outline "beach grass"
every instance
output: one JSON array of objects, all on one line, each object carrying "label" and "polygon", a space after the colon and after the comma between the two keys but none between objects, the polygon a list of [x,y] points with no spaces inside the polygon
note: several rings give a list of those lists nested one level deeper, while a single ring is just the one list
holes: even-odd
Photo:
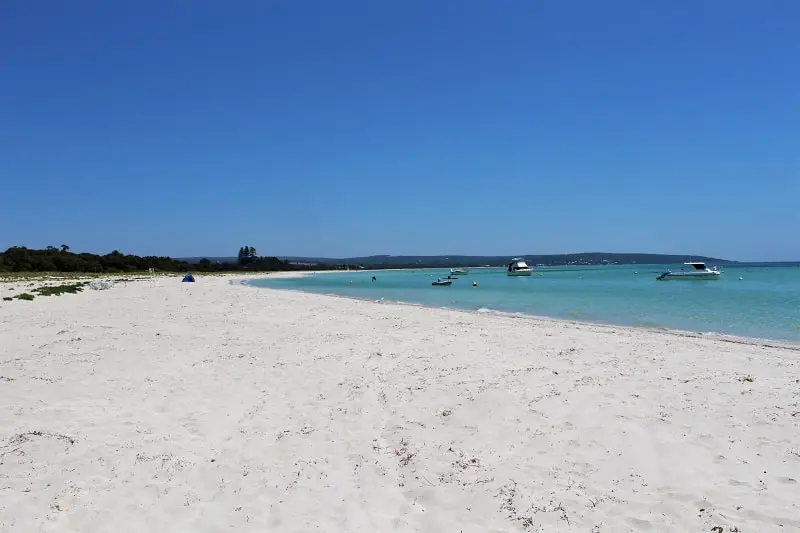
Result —
[{"label": "beach grass", "polygon": [[66,293],[73,294],[83,291],[84,287],[90,283],[85,281],[84,281],[75,283],[60,285],[38,287],[32,291],[36,293],[40,296],[59,296]]},{"label": "beach grass", "polygon": [[27,293],[22,293],[18,295],[16,295],[11,299],[16,299],[28,301],[32,301],[35,297],[33,294]]},{"label": "beach grass", "polygon": [[[151,274],[147,271],[91,273],[83,272],[54,272],[0,272],[0,282],[53,281],[81,280],[90,279],[107,279],[112,278],[116,281],[129,281],[133,279],[149,278]],[[266,275],[272,272],[224,271],[205,272],[188,269],[194,276],[211,277],[225,277],[233,275],[240,275],[244,277],[255,275]],[[186,272],[155,271],[154,275],[158,277],[183,277]]]},{"label": "beach grass", "polygon": [[[0,273],[0,282],[40,281],[76,280],[89,279],[107,278],[111,276],[122,277],[129,279],[133,277],[149,276],[149,272],[145,271],[141,271],[118,273],[63,272],[54,272],[4,272]],[[177,273],[160,272],[156,272],[156,275],[177,275]]]}]

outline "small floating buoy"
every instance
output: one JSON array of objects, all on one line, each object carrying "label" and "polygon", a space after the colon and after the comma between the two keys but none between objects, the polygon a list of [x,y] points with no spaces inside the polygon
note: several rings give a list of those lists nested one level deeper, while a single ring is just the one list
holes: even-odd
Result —
[{"label": "small floating buoy", "polygon": [[478,285],[476,281],[473,281],[472,285],[473,287],[477,287]]},{"label": "small floating buoy", "polygon": [[353,282],[351,279],[349,283],[351,286]]},{"label": "small floating buoy", "polygon": [[743,280],[743,276],[742,278],[741,276],[737,279],[742,280]]},{"label": "small floating buoy", "polygon": [[638,274],[638,271],[635,271],[634,274]]}]

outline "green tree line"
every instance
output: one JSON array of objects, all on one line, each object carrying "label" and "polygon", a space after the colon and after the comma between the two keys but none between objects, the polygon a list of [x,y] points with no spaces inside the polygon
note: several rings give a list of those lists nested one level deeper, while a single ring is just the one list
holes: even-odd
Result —
[{"label": "green tree line", "polygon": [[146,271],[152,268],[158,271],[173,272],[198,271],[202,272],[249,271],[278,271],[308,269],[313,268],[308,265],[299,266],[273,257],[258,257],[254,248],[248,246],[246,255],[240,254],[239,262],[222,262],[203,259],[194,264],[168,257],[148,256],[143,257],[129,254],[124,254],[116,250],[106,255],[101,255],[86,253],[72,253],[66,244],[59,247],[49,246],[44,249],[31,249],[20,246],[11,247],[0,254],[0,272],[66,272],[89,273],[112,273]]}]

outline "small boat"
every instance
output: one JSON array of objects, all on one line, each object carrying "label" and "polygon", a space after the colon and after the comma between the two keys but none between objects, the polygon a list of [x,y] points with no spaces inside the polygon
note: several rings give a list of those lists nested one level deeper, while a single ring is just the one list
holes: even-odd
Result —
[{"label": "small boat", "polygon": [[461,269],[457,268],[455,269],[451,268],[450,270],[450,274],[456,276],[461,275],[465,275],[469,273],[469,269]]},{"label": "small boat", "polygon": [[668,271],[661,274],[655,279],[660,280],[669,280],[673,279],[684,280],[708,280],[719,279],[722,274],[718,267],[708,268],[704,262],[688,262],[683,264],[692,267],[690,270],[683,270],[675,272]]},{"label": "small boat", "polygon": [[533,269],[526,263],[524,259],[520,258],[513,258],[507,267],[507,276],[531,276]]},{"label": "small boat", "polygon": [[449,286],[452,284],[452,280],[448,279],[438,279],[431,284],[434,286]]}]

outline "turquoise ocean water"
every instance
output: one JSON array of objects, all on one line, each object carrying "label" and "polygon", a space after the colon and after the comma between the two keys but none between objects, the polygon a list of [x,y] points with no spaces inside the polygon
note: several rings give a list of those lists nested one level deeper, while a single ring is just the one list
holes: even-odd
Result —
[{"label": "turquoise ocean water", "polygon": [[572,267],[538,267],[530,278],[505,276],[505,269],[472,269],[449,287],[433,287],[431,281],[449,274],[448,270],[421,270],[327,273],[294,278],[277,278],[252,281],[251,285],[376,300],[380,299],[441,307],[487,312],[496,311],[617,325],[679,329],[693,332],[726,334],[771,339],[800,341],[800,267],[725,266],[722,279],[711,281],[656,281],[655,276],[667,269],[677,270],[680,266],[666,267],[662,265],[627,265],[622,266]]}]

